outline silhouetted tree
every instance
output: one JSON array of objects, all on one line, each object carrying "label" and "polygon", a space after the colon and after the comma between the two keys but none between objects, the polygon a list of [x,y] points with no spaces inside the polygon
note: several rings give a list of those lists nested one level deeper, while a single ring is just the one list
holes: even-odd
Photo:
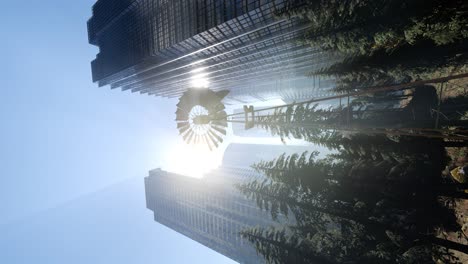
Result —
[{"label": "silhouetted tree", "polygon": [[296,17],[308,22],[309,29],[301,42],[333,52],[341,53],[345,60],[310,74],[316,76],[332,76],[336,78],[335,92],[348,92],[375,86],[396,84],[425,79],[431,79],[436,77],[464,73],[468,71],[468,58],[466,54],[468,50],[468,2],[461,0],[416,0],[412,1],[396,0],[345,0],[341,1],[312,0],[294,1],[278,13],[284,17]]},{"label": "silhouetted tree", "polygon": [[[430,252],[438,258],[451,258],[444,248],[449,248],[468,253],[468,246],[441,239],[434,236],[436,229],[456,230],[458,227],[452,210],[444,207],[438,201],[437,194],[444,182],[440,179],[441,166],[428,163],[428,156],[417,154],[408,156],[402,160],[371,156],[365,153],[358,153],[352,155],[344,149],[323,159],[317,159],[318,153],[287,156],[283,155],[272,161],[264,161],[252,166],[259,172],[263,173],[266,177],[262,182],[258,180],[239,185],[239,190],[248,197],[256,201],[259,207],[270,212],[274,220],[281,215],[297,220],[297,225],[289,228],[283,241],[299,237],[310,240],[311,236],[320,237],[323,242],[325,237],[333,237],[338,231],[339,236],[330,240],[328,251],[323,251],[322,247],[312,247],[311,255],[316,256],[315,252],[335,252],[331,256],[326,254],[320,256],[339,263],[376,263],[377,259],[382,263],[412,263],[402,261],[407,258],[418,258],[425,261],[430,258],[423,254],[419,256],[415,252]],[[265,233],[265,230],[255,231],[257,239],[261,233],[268,237],[276,232]],[[355,241],[347,241],[351,237],[355,237]],[[437,155],[429,153],[431,159]],[[340,251],[343,246],[349,250]],[[354,256],[351,252],[361,252]]]},{"label": "silhouetted tree", "polygon": [[296,5],[292,5],[285,9],[281,10],[280,15],[288,17],[299,17],[309,22],[310,28],[303,41],[315,47],[320,47],[327,50],[336,50],[349,54],[371,55],[375,52],[381,50],[390,52],[404,45],[414,45],[420,41],[429,40],[438,45],[444,45],[468,38],[468,32],[465,27],[468,22],[468,4],[461,0],[451,0],[447,1],[439,0],[416,0],[412,1],[396,0],[345,0],[341,1],[309,0]]},{"label": "silhouetted tree", "polygon": [[[302,139],[320,145],[335,149],[341,146],[348,148],[359,143],[358,133],[369,135],[375,134],[385,135],[389,137],[380,137],[381,141],[386,138],[380,146],[389,147],[396,146],[389,138],[401,138],[405,133],[397,129],[414,128],[433,128],[436,121],[435,111],[438,107],[438,96],[433,86],[418,86],[406,95],[395,94],[385,95],[380,94],[375,97],[365,97],[352,101],[350,105],[343,108],[319,108],[318,104],[305,104],[291,105],[277,109],[272,114],[256,116],[255,124],[268,131],[274,136],[278,136],[282,138],[291,138]],[[440,117],[438,122],[440,127],[457,126],[463,127],[468,125],[468,121],[461,120],[467,103],[462,99],[454,103],[450,101],[440,103]],[[407,99],[405,104],[399,101],[402,97]],[[426,135],[424,131],[420,131],[421,137]],[[386,98],[393,101],[386,103]],[[454,142],[449,144],[457,146]],[[376,135],[373,139],[380,138]],[[460,141],[459,145],[464,143]],[[355,140],[347,140],[355,138]]]},{"label": "silhouetted tree", "polygon": [[311,76],[331,76],[336,78],[336,87],[333,89],[338,92],[349,92],[376,86],[393,85],[427,79],[431,79],[443,76],[464,73],[468,71],[468,56],[466,53],[468,50],[468,41],[465,41],[441,47],[437,47],[430,43],[423,43],[417,46],[409,46],[403,47],[389,54],[385,52],[377,52],[371,56],[363,56],[351,57],[325,68],[312,73]]}]

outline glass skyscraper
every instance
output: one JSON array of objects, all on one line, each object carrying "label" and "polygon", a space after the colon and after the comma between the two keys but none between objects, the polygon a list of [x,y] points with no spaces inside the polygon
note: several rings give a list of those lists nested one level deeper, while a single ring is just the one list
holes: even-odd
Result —
[{"label": "glass skyscraper", "polygon": [[275,225],[268,212],[260,210],[254,202],[245,198],[234,186],[234,184],[258,176],[250,170],[244,170],[235,167],[229,168],[224,167],[214,171],[202,179],[192,178],[167,172],[157,169],[150,172],[149,177],[145,178],[145,184],[147,208],[154,212],[154,220],[240,263],[264,263],[263,257],[258,255],[253,245],[241,237],[239,232],[248,227]]},{"label": "glass skyscraper", "polygon": [[295,222],[292,216],[287,217],[280,214],[277,221],[273,221],[268,211],[261,210],[254,201],[247,198],[234,186],[238,183],[248,182],[255,179],[264,180],[264,176],[257,173],[249,167],[253,163],[263,160],[269,160],[277,157],[285,152],[296,152],[300,153],[306,150],[306,147],[298,147],[288,148],[281,146],[238,144],[232,144],[227,148],[222,167],[209,173],[202,179],[192,178],[168,172],[158,169],[150,171],[149,175],[145,180],[145,184],[147,208],[154,212],[154,220],[240,263],[265,263],[263,257],[257,254],[253,245],[241,237],[239,232],[246,228],[259,226],[266,227]]},{"label": "glass skyscraper", "polygon": [[89,43],[99,46],[99,53],[92,63],[93,80],[101,86],[110,85],[110,87],[164,97],[178,97],[198,79],[202,78],[210,83],[209,87],[215,91],[226,89],[232,91],[225,103],[238,104],[275,99],[298,100],[320,96],[329,93],[329,88],[334,85],[332,80],[312,80],[304,76],[310,71],[327,65],[337,58],[311,47],[302,45],[295,40],[307,30],[308,26],[299,20],[277,17],[277,11],[291,4],[298,4],[303,0],[100,0],[93,6],[93,15],[88,23]]}]

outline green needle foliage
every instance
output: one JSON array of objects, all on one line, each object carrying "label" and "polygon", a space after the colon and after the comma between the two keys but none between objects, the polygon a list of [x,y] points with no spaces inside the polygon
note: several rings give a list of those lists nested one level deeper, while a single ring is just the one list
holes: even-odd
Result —
[{"label": "green needle foliage", "polygon": [[257,252],[265,257],[267,262],[276,264],[291,263],[311,263],[330,264],[335,263],[330,261],[319,253],[311,251],[312,246],[310,245],[309,240],[303,239],[302,237],[292,233],[290,229],[284,228],[279,230],[272,228],[268,229],[260,228],[253,228],[242,232],[241,235],[256,246]]},{"label": "green needle foliage", "polygon": [[322,0],[305,0],[303,1],[293,1],[291,5],[279,12],[279,16],[299,18],[309,25],[309,29],[300,42],[329,51],[341,53],[345,60],[320,71],[311,73],[311,75],[322,75],[335,77],[337,81],[336,92],[347,92],[378,85],[389,85],[468,72],[468,58],[466,54],[468,50],[468,2],[463,0]]},{"label": "green needle foliage", "polygon": [[329,67],[311,74],[317,76],[331,76],[336,78],[335,92],[350,92],[374,86],[382,86],[410,82],[427,79],[431,79],[449,75],[464,73],[468,71],[468,55],[466,52],[468,49],[468,42],[466,41],[461,43],[440,47],[435,46],[430,43],[421,44],[416,47],[408,46],[400,49],[394,52],[390,55],[384,52],[377,52],[372,57],[360,56],[346,59]]},{"label": "green needle foliage", "polygon": [[[337,149],[341,147],[357,149],[353,147],[359,140],[350,141],[359,138],[358,133],[368,134],[372,132],[371,128],[378,128],[380,133],[385,133],[391,138],[379,144],[380,147],[392,147],[396,144],[392,141],[399,139],[398,132],[391,132],[395,128],[402,128],[433,127],[435,120],[433,109],[437,108],[438,99],[435,89],[431,86],[422,86],[414,89],[411,93],[405,94],[401,92],[381,94],[370,97],[363,97],[352,101],[349,107],[341,108],[318,108],[318,105],[307,104],[293,105],[275,110],[272,114],[261,116],[256,116],[256,125],[268,131],[274,136],[278,136],[283,139],[290,138],[302,139],[332,149]],[[456,101],[448,101],[440,105],[440,110],[445,118],[438,123],[442,126],[451,126],[464,123],[459,113],[464,112],[466,101],[461,99]],[[399,104],[402,99],[409,99],[406,105]]]},{"label": "green needle foliage", "polygon": [[[397,151],[407,149],[408,145],[398,144],[402,134],[394,128],[430,128],[434,126],[436,117],[434,110],[438,108],[438,100],[436,90],[431,86],[420,86],[404,93],[400,91],[389,93],[380,93],[373,96],[363,97],[351,101],[350,105],[343,108],[319,108],[317,104],[306,104],[292,105],[277,109],[271,114],[255,117],[255,124],[259,127],[268,131],[274,136],[278,136],[283,139],[288,138],[301,139],[331,149],[345,148],[356,153],[362,149],[371,153],[370,148],[393,149]],[[439,121],[440,127],[455,126],[463,126],[467,124],[462,118],[466,108],[467,100],[462,97],[440,103],[440,112],[443,117]],[[360,134],[365,134],[367,139],[375,140],[372,145],[362,140]],[[452,142],[446,144],[453,147],[459,146]],[[407,99],[405,105],[400,101]],[[374,156],[379,152],[373,150]],[[385,134],[387,137],[376,136]],[[377,135],[372,137],[368,135]]]},{"label": "green needle foliage", "polygon": [[420,41],[429,40],[438,45],[448,44],[468,38],[468,4],[462,0],[415,0],[411,1],[397,0],[311,0],[307,1],[298,1],[303,4],[292,5],[278,14],[287,17],[298,17],[308,22],[310,26],[309,31],[304,38],[303,42],[327,50],[337,50],[343,53],[353,55],[372,55],[375,51],[383,50],[390,52],[404,45],[414,45]]},{"label": "green needle foliage", "polygon": [[256,124],[262,128],[268,130],[275,136],[279,136],[283,138],[293,137],[299,139],[312,140],[320,131],[321,126],[329,124],[340,117],[341,113],[330,109],[319,109],[317,104],[314,105],[308,104],[306,105],[290,106],[284,109],[277,109],[273,114],[265,116],[258,117]]},{"label": "green needle foliage", "polygon": [[[278,229],[255,228],[246,230],[242,233],[270,263],[289,263],[295,259],[299,263],[389,263],[436,263],[436,259],[455,264],[457,260],[449,253],[447,247],[468,253],[468,247],[435,237],[436,230],[456,231],[460,228],[456,222],[453,210],[442,205],[437,196],[455,193],[457,187],[445,183],[439,172],[444,168],[446,155],[441,142],[435,141],[428,147],[421,147],[428,144],[423,138],[421,143],[411,139],[416,146],[414,150],[406,149],[400,153],[395,149],[381,149],[380,155],[363,151],[352,152],[344,149],[324,158],[318,158],[318,153],[287,156],[283,155],[272,161],[263,161],[253,165],[255,170],[265,175],[266,179],[262,181],[257,180],[239,185],[239,190],[247,197],[255,201],[261,209],[269,211],[272,217],[282,223],[283,216],[294,220],[296,224]],[[367,138],[363,136],[359,139],[370,145],[380,141],[375,138]],[[373,149],[360,142],[363,149]]]}]

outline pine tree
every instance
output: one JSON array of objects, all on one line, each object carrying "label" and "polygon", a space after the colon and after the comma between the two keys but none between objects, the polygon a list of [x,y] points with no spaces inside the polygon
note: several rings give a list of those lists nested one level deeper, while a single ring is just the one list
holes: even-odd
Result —
[{"label": "pine tree", "polygon": [[[261,162],[252,166],[259,172],[263,172],[267,178],[262,182],[255,181],[238,186],[242,193],[256,201],[260,208],[269,211],[275,220],[280,214],[289,217],[291,212],[297,221],[297,225],[289,228],[292,232],[287,235],[308,239],[312,252],[334,252],[335,261],[354,260],[358,263],[393,263],[407,259],[427,259],[427,256],[415,254],[421,249],[438,254],[439,258],[451,256],[442,254],[441,247],[448,247],[468,253],[467,247],[462,245],[434,237],[430,231],[437,228],[456,229],[456,222],[451,211],[439,205],[434,190],[429,187],[440,181],[434,180],[439,168],[426,163],[427,158],[422,157],[418,160],[385,160],[365,154],[359,155],[349,155],[344,151],[323,159],[317,159],[318,153],[286,156],[282,155],[277,160]],[[319,241],[331,241],[328,245],[314,244],[311,237],[315,237]],[[355,255],[341,251],[342,246],[360,254]],[[427,217],[427,212],[431,212],[431,217]],[[403,258],[395,259],[395,255]]]},{"label": "pine tree", "polygon": [[416,81],[424,79],[430,79],[446,75],[463,73],[468,71],[467,41],[443,47],[437,47],[429,43],[421,44],[416,47],[407,46],[396,51],[389,55],[383,52],[378,52],[371,56],[361,56],[350,58],[324,69],[311,73],[312,76],[331,76],[336,78],[336,86],[335,91],[340,92],[349,92],[369,88],[367,87],[392,85]]},{"label": "pine tree", "polygon": [[[310,0],[301,5],[293,6],[282,11],[284,17],[298,17],[309,22],[310,28],[303,41],[315,47],[320,47],[327,50],[337,50],[347,54],[371,55],[375,52],[381,50],[391,52],[404,45],[414,45],[420,41],[429,40],[438,45],[444,45],[468,38],[467,26],[468,20],[468,4],[461,0],[451,0],[447,1],[437,0],[420,1],[382,0],[371,1],[367,0],[319,1]],[[393,15],[398,12],[398,16]]]},{"label": "pine tree", "polygon": [[299,1],[300,4],[290,6],[280,13],[285,17],[295,17],[306,21],[310,28],[300,42],[334,52],[342,53],[346,59],[341,63],[311,74],[333,76],[337,77],[336,92],[347,92],[374,86],[397,84],[449,75],[463,73],[467,71],[468,58],[466,54],[468,45],[468,2],[461,0],[429,0],[423,1],[383,0],[371,1],[367,0],[319,1]]},{"label": "pine tree", "polygon": [[[356,137],[357,133],[372,134],[386,134],[394,136],[400,135],[398,131],[391,131],[396,128],[423,128],[434,125],[435,117],[431,111],[437,107],[437,95],[434,88],[418,87],[411,95],[410,103],[400,108],[384,104],[386,96],[380,96],[372,99],[359,100],[344,108],[326,109],[318,109],[318,105],[298,105],[280,109],[271,114],[263,116],[256,116],[255,124],[259,127],[268,131],[274,136],[278,136],[282,138],[293,138],[300,139],[333,149],[342,147],[352,146],[348,138]],[[454,119],[440,120],[440,125],[444,126],[461,123]],[[442,107],[444,116],[451,116],[460,109],[450,109]],[[390,95],[390,100],[396,96]],[[387,139],[390,145],[392,141]]]},{"label": "pine tree", "polygon": [[320,253],[313,251],[308,240],[296,235],[289,230],[285,228],[279,230],[272,228],[267,229],[258,227],[256,228],[246,229],[240,234],[256,246],[257,252],[263,256],[268,263],[276,264],[291,263],[316,263],[331,264],[335,262],[330,261]]}]

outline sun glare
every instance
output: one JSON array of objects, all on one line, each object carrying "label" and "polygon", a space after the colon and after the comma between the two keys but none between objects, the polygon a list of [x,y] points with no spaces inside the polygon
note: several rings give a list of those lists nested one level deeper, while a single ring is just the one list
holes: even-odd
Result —
[{"label": "sun glare", "polygon": [[207,67],[201,67],[197,68],[191,71],[191,73],[195,74],[199,73],[204,72],[205,69],[207,69]]},{"label": "sun glare", "polygon": [[208,172],[219,167],[222,161],[222,155],[217,151],[210,151],[205,145],[189,145],[184,143],[180,143],[170,151],[167,156],[167,160],[165,170],[190,177],[201,178]]},{"label": "sun glare", "polygon": [[197,88],[208,88],[210,84],[208,79],[207,76],[209,74],[205,73],[204,72],[204,68],[199,68],[192,71],[194,74],[191,78],[191,79],[190,83],[192,87]]}]

